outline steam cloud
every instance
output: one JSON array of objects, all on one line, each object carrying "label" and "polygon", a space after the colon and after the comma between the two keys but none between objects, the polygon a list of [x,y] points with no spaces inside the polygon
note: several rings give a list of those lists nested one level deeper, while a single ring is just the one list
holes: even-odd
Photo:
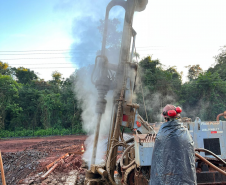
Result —
[{"label": "steam cloud", "polygon": [[[141,80],[141,76],[143,72],[142,68],[139,68],[139,73],[137,77],[136,89],[136,93],[142,93],[142,88],[143,86],[143,92],[144,100],[146,108],[148,115],[148,121],[149,123],[158,122],[163,122],[164,120],[162,115],[162,111],[164,107],[168,104],[172,104],[175,105],[176,103],[176,101],[175,96],[171,95],[162,95],[161,92],[151,92],[149,89],[145,88],[145,86]],[[134,96],[134,100],[140,101],[139,104],[140,105],[139,110],[139,114],[142,115],[145,120],[146,120],[145,107],[144,108],[143,98],[142,100],[138,100],[137,97]]]},{"label": "steam cloud", "polygon": [[[78,68],[86,66],[94,63],[95,58],[97,51],[101,49],[101,43],[102,37],[97,28],[100,23],[100,19],[104,20],[106,8],[108,4],[111,0],[87,0],[83,1],[73,0],[61,0],[55,7],[55,11],[61,11],[65,14],[73,15],[75,16],[72,21],[72,34],[74,42],[71,46],[71,51],[72,61]],[[114,7],[110,12],[109,19],[117,18],[121,23],[121,28],[122,28],[124,17],[124,9],[120,7]],[[67,16],[65,15],[65,19]]]},{"label": "steam cloud", "polygon": [[[55,8],[57,10],[63,11],[70,14],[74,13],[75,16],[72,22],[72,34],[74,42],[71,46],[71,51],[72,61],[78,68],[76,75],[76,79],[74,82],[74,89],[76,96],[76,98],[82,102],[82,111],[83,128],[90,136],[85,143],[86,147],[86,151],[83,157],[90,162],[93,146],[93,136],[97,122],[95,110],[96,102],[98,96],[97,91],[95,87],[91,82],[91,75],[96,55],[100,51],[101,47],[102,36],[99,32],[98,27],[100,24],[100,19],[104,20],[105,16],[106,7],[110,0],[99,0],[97,1],[93,0],[79,1],[69,0],[59,1],[59,2]],[[97,158],[96,162],[99,163],[103,159],[106,149],[107,133],[108,135],[111,115],[112,105],[112,92],[108,92],[106,99],[107,103],[106,109],[101,121],[99,141],[98,140]],[[110,13],[110,19],[117,18],[123,26],[124,12],[123,8],[113,8]],[[114,63],[118,63],[119,54],[119,50],[116,50],[112,53],[107,51],[107,56],[110,62]]]}]

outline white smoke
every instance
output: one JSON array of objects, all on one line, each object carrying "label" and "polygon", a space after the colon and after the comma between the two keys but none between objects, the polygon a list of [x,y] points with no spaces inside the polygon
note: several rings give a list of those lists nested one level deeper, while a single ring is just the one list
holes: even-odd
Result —
[{"label": "white smoke", "polygon": [[[92,85],[91,79],[92,67],[86,67],[88,68],[83,68],[79,70],[76,74],[76,79],[74,82],[74,90],[76,95],[76,99],[80,100],[83,112],[82,112],[83,130],[87,132],[89,136],[85,143],[86,149],[84,156],[84,157],[89,164],[92,156],[92,155],[94,135],[96,127],[97,121],[97,115],[95,112],[96,103],[98,96],[97,90],[93,84]],[[103,160],[105,153],[107,145],[106,146],[107,141],[107,137],[109,132],[110,126],[111,115],[112,105],[113,99],[112,92],[108,92],[107,96],[106,97],[107,103],[105,112],[102,117],[101,122],[99,134],[99,137],[97,149],[97,157],[96,162],[99,163]]]},{"label": "white smoke", "polygon": [[[55,6],[56,11],[62,11],[66,13],[73,12],[75,16],[72,22],[72,35],[74,42],[71,46],[71,51],[72,63],[76,64],[79,69],[76,73],[76,79],[74,83],[74,90],[76,95],[76,99],[81,101],[82,110],[83,110],[81,117],[83,122],[83,129],[88,133],[89,137],[85,143],[86,147],[86,151],[84,157],[89,161],[91,160],[93,145],[93,134],[94,134],[97,122],[97,115],[95,112],[96,103],[98,95],[97,90],[91,82],[92,65],[89,64],[94,64],[95,59],[97,52],[101,47],[101,35],[97,27],[98,27],[100,23],[100,19],[104,20],[105,16],[106,7],[110,0],[99,0],[94,2],[93,0],[79,1],[69,0],[59,1],[59,3]],[[102,143],[106,143],[108,134],[110,127],[110,123],[113,97],[112,92],[108,92],[106,97],[107,103],[106,107],[105,112],[102,117],[100,128],[100,133],[97,150],[97,163],[99,163],[104,157],[107,145]],[[110,14],[110,19],[116,18],[120,21],[121,29],[123,24],[124,14],[124,9],[122,8],[114,7]],[[119,50],[115,49],[115,53],[112,49],[106,51],[106,55],[111,63],[118,63]]]},{"label": "white smoke", "polygon": [[[142,100],[139,100],[140,106],[139,110],[138,112],[143,115],[143,117],[146,121],[146,113],[147,111],[148,120],[149,124],[151,122],[163,122],[164,120],[162,113],[163,108],[168,104],[172,104],[174,105],[177,103],[175,97],[171,95],[162,95],[162,93],[158,92],[159,91],[153,93],[150,89],[146,88],[145,87],[145,86],[141,80],[141,76],[143,72],[142,68],[139,68],[138,72],[141,73],[137,75],[136,92],[136,93],[140,93],[142,96]],[[137,98],[137,96],[133,96],[136,98]],[[144,96],[144,101],[143,99]],[[143,92],[142,90],[143,88]],[[146,111],[145,109],[146,107]]]}]

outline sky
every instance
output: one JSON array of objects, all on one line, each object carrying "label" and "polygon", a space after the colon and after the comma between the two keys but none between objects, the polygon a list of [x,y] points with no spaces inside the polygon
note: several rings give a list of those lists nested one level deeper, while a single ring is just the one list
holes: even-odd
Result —
[{"label": "sky", "polygon": [[[39,77],[50,81],[52,72],[56,70],[60,72],[64,78],[69,77],[75,69],[85,65],[94,63],[96,53],[101,47],[101,36],[97,29],[100,19],[104,19],[105,9],[110,0],[41,0],[37,1],[25,0],[0,0],[0,61],[7,62],[10,66],[17,67],[22,66],[33,70],[38,73]],[[167,68],[169,66],[176,66],[179,72],[183,72],[183,81],[186,81],[187,69],[185,66],[198,64],[205,70],[215,63],[214,57],[220,53],[220,48],[226,44],[226,25],[224,21],[226,14],[225,8],[226,4],[225,0],[150,0],[144,11],[135,13],[133,26],[137,33],[136,44],[137,52],[141,55],[141,59],[151,54],[153,59],[159,59],[162,64]],[[114,7],[110,14],[110,18],[118,18],[123,25],[124,12],[122,8]]]}]

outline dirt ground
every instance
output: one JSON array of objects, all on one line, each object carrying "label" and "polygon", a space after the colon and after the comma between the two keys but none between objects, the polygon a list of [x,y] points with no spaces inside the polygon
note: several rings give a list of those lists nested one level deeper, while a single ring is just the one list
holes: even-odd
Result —
[{"label": "dirt ground", "polygon": [[[86,165],[82,159],[82,145],[84,148],[84,142],[87,136],[54,136],[52,137],[38,138],[24,139],[20,139],[0,140],[0,149],[2,153],[3,162],[5,174],[7,185],[26,184],[38,184],[42,185],[53,184],[61,185],[76,184],[83,184]],[[49,168],[56,168],[49,175],[45,177],[44,174],[49,170],[45,167],[52,163],[54,164]],[[61,156],[65,157],[54,163],[53,162],[60,158]],[[65,156],[63,155],[68,154]],[[1,185],[1,179],[0,182]]]},{"label": "dirt ground", "polygon": [[84,135],[78,136],[73,135],[71,136],[57,136],[45,137],[39,138],[41,137],[25,139],[23,138],[12,139],[8,139],[0,140],[0,148],[1,152],[17,152],[25,150],[25,149],[41,142],[49,142],[53,141],[55,142],[59,141],[62,142],[66,141],[66,143],[71,143],[69,142],[75,140],[82,141],[86,141],[84,140],[88,137]]}]

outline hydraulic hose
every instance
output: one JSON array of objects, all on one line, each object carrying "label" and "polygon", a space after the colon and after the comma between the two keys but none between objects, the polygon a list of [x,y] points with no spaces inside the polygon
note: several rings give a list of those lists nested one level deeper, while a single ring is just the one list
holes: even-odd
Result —
[{"label": "hydraulic hose", "polygon": [[204,152],[206,152],[210,154],[226,165],[226,162],[214,153],[206,149],[202,148],[198,148],[196,149],[195,150],[195,151]]},{"label": "hydraulic hose", "polygon": [[[128,139],[128,140],[124,142],[120,142],[111,147],[109,151],[108,158],[106,164],[106,168],[108,173],[108,177],[110,181],[112,184],[113,185],[117,185],[112,178],[110,174],[111,174],[110,169],[111,171],[110,163],[111,165],[111,157],[113,149],[117,146],[125,146],[126,143],[129,143],[133,141],[134,139],[135,138],[132,138]],[[129,146],[135,145],[133,144]]]},{"label": "hydraulic hose", "polygon": [[136,161],[135,160],[131,161],[131,163],[125,166],[124,167],[123,160],[123,159],[126,153],[133,147],[134,147],[134,144],[133,144],[128,147],[126,149],[123,153],[121,157],[120,164],[122,169],[126,169],[130,167],[132,165],[134,165],[132,164]]},{"label": "hydraulic hose", "polygon": [[108,177],[112,185],[117,185],[113,179],[112,180],[111,173],[111,165],[110,167],[111,163],[111,157],[113,149],[117,146],[125,146],[125,143],[121,142],[118,143],[111,147],[109,153],[108,158],[106,164],[106,169],[108,173]]},{"label": "hydraulic hose", "polygon": [[196,158],[197,157],[207,164],[211,167],[213,168],[220,173],[226,176],[226,172],[217,167],[206,159],[197,153],[195,153]]}]

